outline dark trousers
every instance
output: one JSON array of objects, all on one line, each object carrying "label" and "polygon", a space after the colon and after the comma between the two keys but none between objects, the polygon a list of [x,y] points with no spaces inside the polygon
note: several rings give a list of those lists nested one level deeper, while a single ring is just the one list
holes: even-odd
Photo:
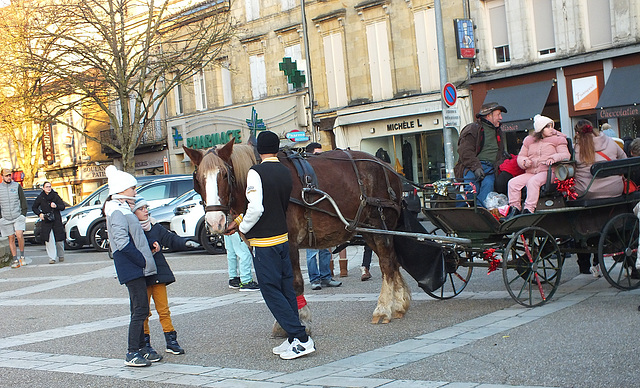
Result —
[{"label": "dark trousers", "polygon": [[288,242],[269,247],[255,247],[254,266],[261,293],[267,306],[281,327],[287,332],[290,343],[296,338],[305,343],[307,339],[305,328],[299,321],[298,308],[295,291],[293,287],[293,273],[289,253],[289,246]]},{"label": "dark trousers", "polygon": [[371,262],[372,258],[372,250],[369,246],[365,244],[364,247],[362,266],[366,268],[366,269],[370,269]]},{"label": "dark trousers", "polygon": [[144,322],[149,314],[149,305],[147,293],[147,287],[145,278],[141,277],[130,281],[126,283],[129,292],[131,317],[130,322],[128,336],[128,352],[138,352],[141,348],[145,346],[144,335]]}]

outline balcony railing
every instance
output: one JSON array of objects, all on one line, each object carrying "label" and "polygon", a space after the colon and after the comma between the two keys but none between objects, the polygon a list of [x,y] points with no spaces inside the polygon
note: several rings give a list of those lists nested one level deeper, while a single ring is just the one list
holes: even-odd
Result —
[{"label": "balcony railing", "polygon": [[[148,123],[141,137],[139,145],[137,149],[140,150],[146,148],[152,148],[166,143],[166,133],[165,122],[162,120],[154,120]],[[113,128],[109,130],[101,131],[100,136],[102,144],[112,144],[117,147],[120,147],[120,144],[116,138]],[[110,148],[102,145],[102,152],[106,154],[112,154],[115,152]]]}]

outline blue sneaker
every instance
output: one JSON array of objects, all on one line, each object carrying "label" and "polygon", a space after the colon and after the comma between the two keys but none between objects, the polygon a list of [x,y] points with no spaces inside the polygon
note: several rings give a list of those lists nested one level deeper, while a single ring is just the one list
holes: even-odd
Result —
[{"label": "blue sneaker", "polygon": [[151,362],[143,357],[139,352],[129,352],[126,354],[125,363],[123,363],[127,366],[138,367],[146,367],[151,365]]}]

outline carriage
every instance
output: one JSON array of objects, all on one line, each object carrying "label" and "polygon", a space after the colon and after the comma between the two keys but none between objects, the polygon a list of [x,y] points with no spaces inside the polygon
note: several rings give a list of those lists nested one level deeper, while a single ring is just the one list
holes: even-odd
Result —
[{"label": "carriage", "polygon": [[[568,199],[552,188],[550,180],[543,188],[535,213],[521,214],[502,222],[488,209],[477,207],[473,198],[462,207],[455,194],[442,195],[442,185],[427,185],[422,189],[425,202],[422,212],[435,227],[432,233],[469,239],[470,244],[454,244],[443,242],[444,278],[441,287],[427,293],[432,297],[440,299],[450,299],[461,293],[469,282],[474,267],[501,269],[506,290],[516,302],[527,307],[539,306],[550,300],[559,286],[565,257],[569,254],[584,253],[595,255],[602,275],[612,286],[622,290],[631,290],[640,287],[640,273],[635,267],[638,248],[639,220],[632,210],[640,199],[640,191],[625,193],[618,197],[601,199]],[[591,168],[594,179],[614,175],[627,174],[640,168],[640,157],[596,163]],[[448,181],[447,185],[455,192],[459,185]]]},{"label": "carriage", "polygon": [[[638,238],[638,220],[631,213],[634,204],[640,197],[637,193],[597,203],[568,202],[551,198],[550,203],[559,205],[501,223],[485,209],[478,208],[472,199],[470,207],[459,208],[441,199],[427,200],[422,211],[440,233],[428,233],[402,203],[402,180],[389,165],[367,153],[350,150],[335,150],[307,156],[285,150],[276,156],[290,171],[293,183],[287,214],[289,251],[293,269],[293,283],[298,303],[300,319],[305,322],[311,321],[311,313],[304,297],[304,282],[300,268],[299,248],[331,248],[350,240],[359,234],[378,256],[382,275],[382,283],[377,305],[373,312],[372,323],[386,323],[404,316],[410,305],[411,293],[399,270],[401,266],[418,281],[418,285],[435,298],[448,299],[460,293],[468,283],[474,266],[496,267],[501,263],[507,290],[516,301],[526,306],[540,305],[550,299],[559,284],[565,252],[585,252],[598,253],[604,276],[618,288],[631,289],[640,285],[633,275]],[[232,139],[226,145],[204,152],[183,147],[196,169],[194,173],[194,188],[202,195],[207,225],[212,233],[224,233],[229,216],[243,213],[248,205],[245,196],[247,170],[259,160],[252,145],[235,145]],[[640,168],[639,160],[607,162],[593,174],[599,176],[618,174]],[[428,187],[419,187],[425,198],[431,198]],[[275,325],[274,334],[283,335]]]}]

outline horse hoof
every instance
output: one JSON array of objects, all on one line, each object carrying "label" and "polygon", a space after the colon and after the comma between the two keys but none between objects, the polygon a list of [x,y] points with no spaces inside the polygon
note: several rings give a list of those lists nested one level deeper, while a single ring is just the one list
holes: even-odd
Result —
[{"label": "horse hoof", "polygon": [[383,317],[378,317],[374,316],[372,319],[371,323],[374,324],[378,324],[379,322],[382,318]]},{"label": "horse hoof", "polygon": [[392,315],[393,320],[394,319],[400,319],[404,317],[404,313],[398,312],[394,313]]}]

